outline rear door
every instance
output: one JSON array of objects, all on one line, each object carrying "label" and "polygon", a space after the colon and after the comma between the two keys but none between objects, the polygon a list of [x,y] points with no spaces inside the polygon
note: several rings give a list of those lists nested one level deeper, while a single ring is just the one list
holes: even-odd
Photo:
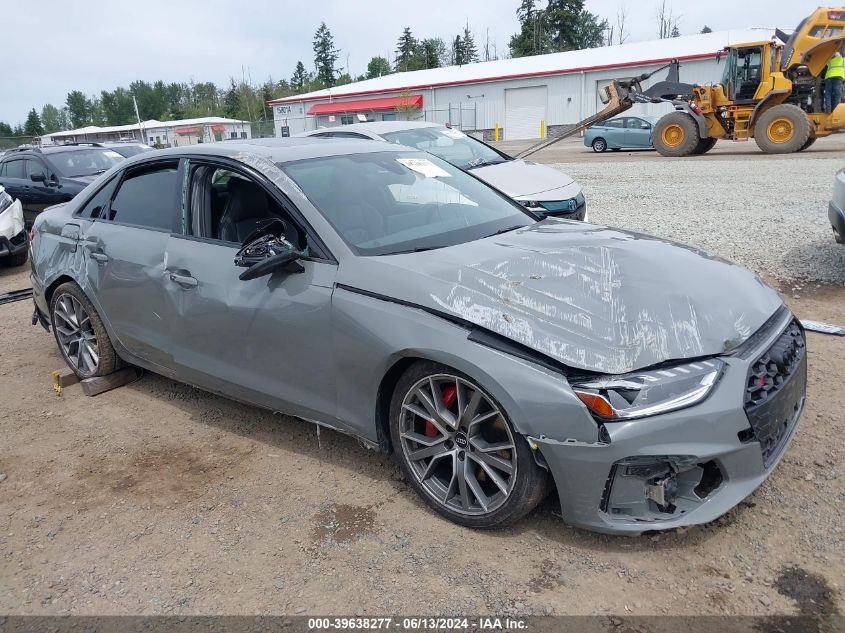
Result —
[{"label": "rear door", "polygon": [[51,171],[45,163],[36,157],[30,156],[25,159],[25,179],[29,181],[28,206],[29,212],[25,214],[25,220],[29,225],[34,221],[35,215],[50,206],[63,201],[63,195],[52,177]]},{"label": "rear door", "polygon": [[85,261],[87,279],[99,312],[109,324],[117,342],[131,354],[166,375],[172,367],[172,358],[165,292],[166,253],[171,234],[182,230],[180,164],[178,159],[143,163],[125,171],[108,204],[102,207],[97,218],[83,227],[81,236],[82,256]]}]

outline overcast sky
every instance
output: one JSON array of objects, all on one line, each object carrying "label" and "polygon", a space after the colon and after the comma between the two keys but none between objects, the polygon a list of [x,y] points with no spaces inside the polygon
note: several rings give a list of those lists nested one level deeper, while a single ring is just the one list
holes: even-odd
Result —
[{"label": "overcast sky", "polygon": [[[290,1],[264,0],[143,0],[138,2],[42,0],[38,2],[0,0],[0,21],[5,62],[0,65],[0,121],[22,124],[30,108],[49,103],[62,107],[68,92],[77,88],[90,95],[141,79],[149,81],[212,81],[223,86],[231,75],[240,78],[243,67],[255,84],[269,77],[289,78],[298,59],[313,69],[312,35],[322,19],[327,23],[341,52],[340,67],[348,63],[353,76],[364,72],[372,55],[393,56],[396,41],[404,26],[410,26],[417,37],[455,35],[468,20],[480,49],[488,29],[500,57],[507,54],[508,39],[518,28],[515,12],[520,0],[401,0],[370,2],[348,0]],[[705,23],[715,31],[760,26],[790,29],[819,5],[817,0],[666,0],[679,19],[682,34],[697,33]],[[629,41],[651,40],[656,34],[655,17],[658,0],[586,0],[587,9],[613,21],[620,6],[626,6]]]}]

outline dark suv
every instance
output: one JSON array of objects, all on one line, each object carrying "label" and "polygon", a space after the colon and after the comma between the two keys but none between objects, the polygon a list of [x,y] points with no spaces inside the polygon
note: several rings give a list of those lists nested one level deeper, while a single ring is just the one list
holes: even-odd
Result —
[{"label": "dark suv", "polygon": [[0,158],[0,183],[12,197],[20,200],[23,207],[25,223],[30,226],[39,212],[52,205],[70,200],[99,175],[125,159],[118,152],[92,144],[69,144],[34,148],[24,148],[10,151]]}]

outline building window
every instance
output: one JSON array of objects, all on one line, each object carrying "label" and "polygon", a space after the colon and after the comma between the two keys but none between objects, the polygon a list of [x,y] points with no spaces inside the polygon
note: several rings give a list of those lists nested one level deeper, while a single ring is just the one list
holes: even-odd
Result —
[{"label": "building window", "polygon": [[383,113],[382,116],[382,120],[385,121],[392,121],[396,120],[396,113],[392,112],[388,113]]},{"label": "building window", "polygon": [[230,134],[230,138],[232,139],[236,139],[237,137],[237,132],[233,131]]},{"label": "building window", "polygon": [[246,139],[247,137],[247,133],[242,131],[241,133],[241,137],[242,139]]},{"label": "building window", "polygon": [[344,114],[340,116],[341,125],[349,125],[354,123],[354,115],[350,114]]}]

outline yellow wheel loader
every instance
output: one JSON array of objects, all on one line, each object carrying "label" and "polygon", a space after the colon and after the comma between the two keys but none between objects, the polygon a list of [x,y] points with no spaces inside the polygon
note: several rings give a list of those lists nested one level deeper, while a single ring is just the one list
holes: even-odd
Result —
[{"label": "yellow wheel loader", "polygon": [[646,89],[640,85],[655,73],[615,80],[599,91],[605,109],[581,122],[562,136],[541,142],[520,153],[521,158],[629,109],[635,103],[671,102],[676,110],[661,117],[655,125],[652,138],[655,149],[664,156],[679,157],[702,154],[710,150],[719,139],[746,141],[753,137],[762,151],[768,153],[788,153],[805,150],[818,138],[845,128],[845,104],[834,104],[833,112],[825,113],[823,106],[823,85],[826,66],[837,51],[842,52],[845,42],[845,8],[819,8],[801,22],[790,36],[777,29],[773,39],[730,46],[716,56],[724,65],[721,83],[703,86],[679,82],[679,64],[676,59],[670,64],[667,79]]}]

